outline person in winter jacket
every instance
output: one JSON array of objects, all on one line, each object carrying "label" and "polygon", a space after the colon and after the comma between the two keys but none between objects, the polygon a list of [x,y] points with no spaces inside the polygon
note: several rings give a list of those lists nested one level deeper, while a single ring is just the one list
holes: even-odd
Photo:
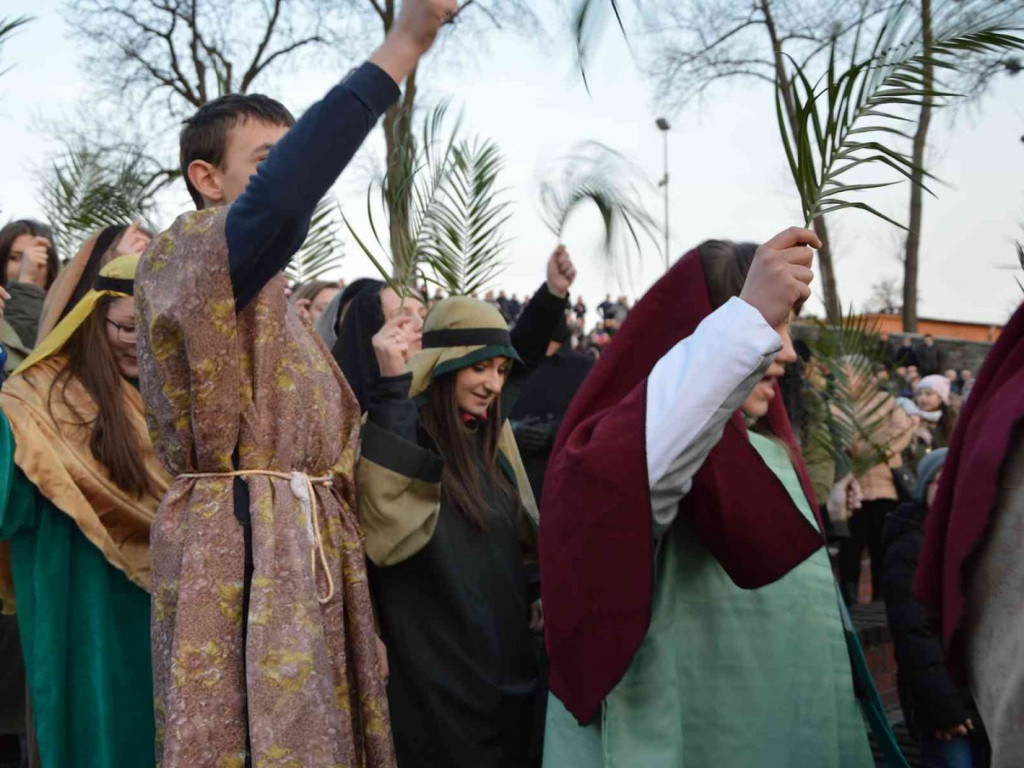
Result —
[{"label": "person in winter jacket", "polygon": [[969,692],[955,684],[947,674],[941,636],[933,630],[930,613],[914,598],[912,588],[924,537],[924,521],[938,488],[938,480],[948,452],[944,448],[930,452],[920,463],[914,501],[903,505],[888,516],[883,535],[884,556],[881,585],[897,658],[899,695],[908,728],[921,742],[922,767],[927,768],[956,768],[987,765],[987,742]]}]

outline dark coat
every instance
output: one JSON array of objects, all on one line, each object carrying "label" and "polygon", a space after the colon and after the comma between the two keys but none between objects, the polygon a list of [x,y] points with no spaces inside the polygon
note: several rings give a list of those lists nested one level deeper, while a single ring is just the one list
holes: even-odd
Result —
[{"label": "dark coat", "polygon": [[881,585],[897,659],[899,693],[908,728],[920,736],[930,736],[937,730],[946,730],[961,724],[969,717],[979,722],[969,693],[954,684],[946,670],[941,634],[936,631],[929,613],[913,596],[913,585],[924,537],[923,526],[928,507],[918,501],[901,506],[887,517],[883,535],[884,556],[881,579]]},{"label": "dark coat", "polygon": [[896,363],[897,366],[904,366],[908,367],[912,366],[917,367],[920,374],[920,364],[916,350],[912,347],[900,346],[895,353]]},{"label": "dark coat", "polygon": [[524,464],[536,499],[542,499],[544,476],[558,430],[574,396],[594,365],[593,357],[574,352],[564,344],[557,353],[542,360],[532,374],[524,381],[510,418]]},{"label": "dark coat", "polygon": [[942,356],[938,346],[934,345],[930,346],[923,344],[917,350],[916,355],[917,355],[919,371],[922,376],[928,376],[942,373]]},{"label": "dark coat", "polygon": [[922,376],[932,376],[942,373],[942,353],[936,345],[928,346],[928,344],[922,344],[918,349],[918,368]]},{"label": "dark coat", "polygon": [[5,306],[4,317],[28,349],[35,347],[44,302],[46,294],[45,290],[33,284],[20,282],[12,282],[6,287],[11,297]]}]

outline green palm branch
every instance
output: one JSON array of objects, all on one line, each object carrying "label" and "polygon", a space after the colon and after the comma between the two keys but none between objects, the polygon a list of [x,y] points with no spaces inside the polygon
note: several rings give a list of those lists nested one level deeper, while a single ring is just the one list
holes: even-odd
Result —
[{"label": "green palm branch", "polygon": [[861,209],[900,227],[905,227],[864,201],[849,196],[902,181],[850,181],[853,170],[886,166],[889,171],[913,181],[915,166],[906,152],[892,145],[913,138],[902,126],[913,121],[904,114],[907,107],[920,107],[925,100],[933,98],[935,107],[947,104],[958,95],[926,88],[925,69],[928,63],[945,72],[954,73],[966,56],[1024,48],[1024,40],[1012,34],[1011,14],[992,2],[954,2],[950,0],[933,5],[933,42],[927,51],[923,50],[921,22],[916,8],[909,2],[899,2],[883,17],[867,55],[861,53],[861,37],[866,34],[866,25],[858,26],[847,69],[839,70],[839,41],[834,38],[827,52],[827,70],[813,81],[803,67],[791,59],[791,90],[797,119],[792,125],[786,115],[782,82],[777,82],[776,97],[778,123],[788,163],[799,194],[807,225],[818,216],[849,208]]},{"label": "green palm branch", "polygon": [[628,43],[623,16],[623,0],[578,0],[572,12],[572,27],[575,39],[577,60],[585,85],[589,89],[586,73],[586,64],[596,40],[604,27],[604,23],[608,10],[614,15],[616,22]]},{"label": "green palm branch", "polygon": [[[4,17],[0,18],[0,53],[2,53],[3,45],[12,38],[15,32],[20,28],[33,21],[33,17],[27,16],[21,16],[17,17]],[[0,75],[4,74],[9,70],[5,69],[0,69]]]},{"label": "green palm branch", "polygon": [[160,169],[158,164],[137,148],[123,151],[95,149],[81,146],[68,146],[43,174],[39,192],[44,212],[53,229],[58,247],[66,253],[72,253],[79,242],[106,226],[130,223],[137,220],[151,221],[155,206],[154,194],[166,181],[169,172]]},{"label": "green palm branch", "polygon": [[283,271],[290,282],[300,284],[320,279],[327,273],[339,268],[343,259],[343,254],[340,231],[341,223],[338,216],[337,202],[331,196],[327,196],[317,204],[310,222],[309,231],[302,247]]},{"label": "green palm branch", "polygon": [[504,161],[495,142],[477,140],[461,141],[453,147],[450,167],[441,186],[442,194],[432,211],[429,236],[424,246],[424,260],[433,275],[426,279],[441,286],[451,295],[471,295],[489,286],[504,267],[503,255],[508,241],[504,235],[504,229],[511,216],[509,204],[496,184]]},{"label": "green palm branch", "polygon": [[[422,272],[421,266],[427,259],[439,208],[445,200],[445,187],[452,170],[459,129],[458,123],[450,130],[445,128],[448,104],[441,104],[433,110],[425,122],[419,139],[411,133],[399,151],[401,165],[398,173],[372,181],[367,190],[367,214],[370,230],[370,237],[362,238],[343,213],[345,223],[354,240],[388,284],[403,297]],[[403,204],[408,199],[407,223],[393,236],[392,219],[404,214]],[[375,211],[375,200],[384,213],[381,221]]]},{"label": "green palm branch", "polygon": [[631,265],[642,256],[644,239],[650,238],[654,248],[660,249],[657,224],[642,204],[643,178],[623,155],[597,142],[585,142],[563,160],[561,168],[550,178],[542,182],[540,192],[541,213],[545,224],[558,239],[562,238],[571,215],[583,205],[592,203],[600,214],[604,229],[602,254],[608,263],[629,272]]},{"label": "green palm branch", "polygon": [[852,311],[841,317],[838,325],[819,324],[817,339],[811,345],[815,360],[824,366],[827,372],[826,398],[828,406],[825,419],[814,426],[811,437],[818,445],[832,452],[839,477],[851,472],[858,478],[871,468],[891,459],[882,434],[889,420],[894,403],[891,394],[878,382],[877,373],[885,364],[884,347],[876,322],[867,317],[854,315]]}]

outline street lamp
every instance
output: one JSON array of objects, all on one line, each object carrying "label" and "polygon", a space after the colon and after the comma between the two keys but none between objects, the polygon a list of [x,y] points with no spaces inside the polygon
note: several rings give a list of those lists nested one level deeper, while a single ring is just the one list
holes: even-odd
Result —
[{"label": "street lamp", "polygon": [[669,213],[669,177],[668,154],[668,133],[671,127],[666,118],[662,117],[656,120],[656,126],[663,133],[664,156],[664,174],[658,186],[664,188],[664,215],[665,253],[666,271],[670,268],[670,236]]}]

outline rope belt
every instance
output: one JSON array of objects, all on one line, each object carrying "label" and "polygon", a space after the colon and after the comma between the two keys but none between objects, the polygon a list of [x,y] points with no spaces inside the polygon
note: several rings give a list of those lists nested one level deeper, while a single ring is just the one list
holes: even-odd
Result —
[{"label": "rope belt", "polygon": [[301,502],[309,517],[313,547],[311,551],[311,567],[315,586],[316,580],[316,562],[319,557],[328,585],[328,594],[324,597],[316,596],[320,604],[327,604],[334,597],[335,585],[327,561],[316,513],[317,503],[314,486],[319,485],[329,488],[333,485],[333,475],[314,478],[297,471],[287,473],[265,470],[240,470],[231,472],[182,474],[177,478],[194,479],[223,479],[244,478],[248,476],[262,476],[288,480],[293,496]]}]

